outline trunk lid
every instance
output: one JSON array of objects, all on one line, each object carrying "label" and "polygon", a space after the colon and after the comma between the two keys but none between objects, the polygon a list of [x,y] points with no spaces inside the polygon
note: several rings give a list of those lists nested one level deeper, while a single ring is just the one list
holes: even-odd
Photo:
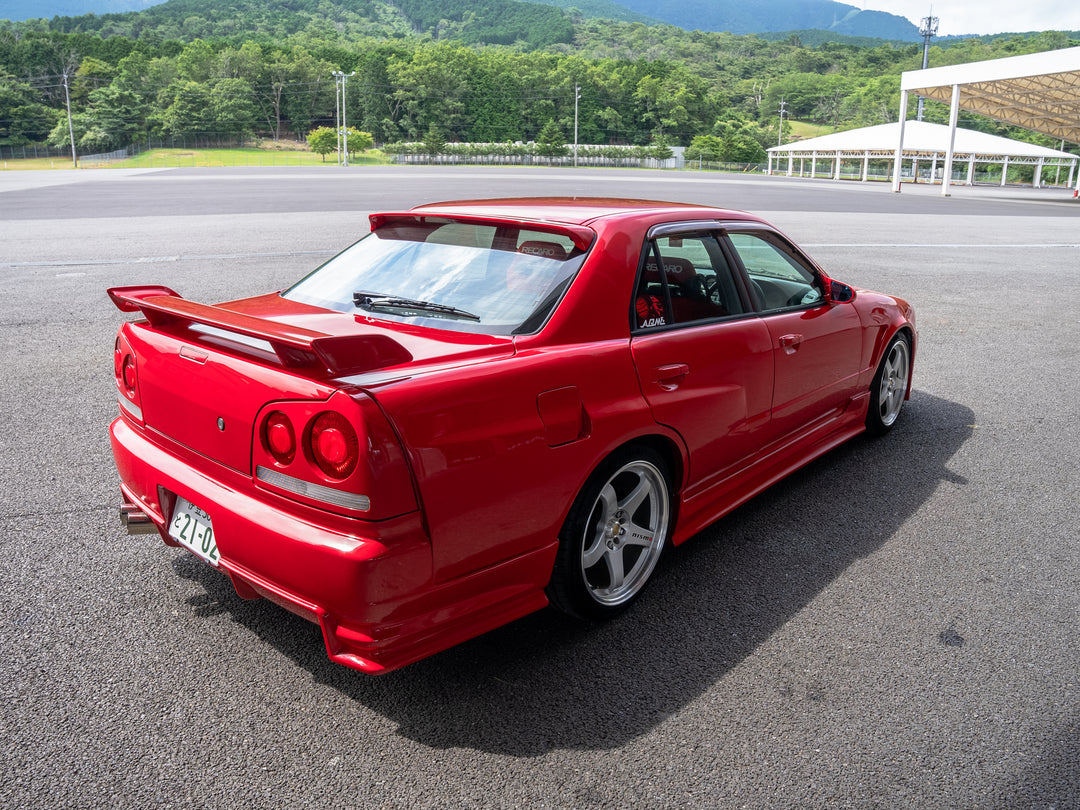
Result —
[{"label": "trunk lid", "polygon": [[348,376],[389,371],[404,376],[420,366],[466,364],[514,353],[511,337],[466,334],[407,326],[322,309],[270,295],[206,307],[153,288],[109,290],[116,304],[127,311],[141,310],[147,320],[124,325],[124,335],[136,356],[141,415],[146,426],[196,452],[249,475],[258,413],[270,402],[293,400],[325,400],[340,387],[348,387]]}]

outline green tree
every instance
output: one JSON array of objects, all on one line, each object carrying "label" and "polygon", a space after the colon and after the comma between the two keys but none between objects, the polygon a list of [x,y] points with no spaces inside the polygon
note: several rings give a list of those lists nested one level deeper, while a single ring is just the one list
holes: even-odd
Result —
[{"label": "green tree", "polygon": [[536,153],[541,156],[548,157],[556,157],[565,156],[568,152],[565,137],[553,119],[549,119],[541,131],[536,142],[537,146]]},{"label": "green tree", "polygon": [[77,116],[73,115],[71,130],[69,131],[68,121],[66,117],[62,119],[58,117],[52,129],[48,134],[46,142],[49,146],[58,149],[65,149],[71,147],[70,132],[74,132],[77,141],[83,133],[82,122]]},{"label": "green tree", "polygon": [[434,157],[444,152],[446,145],[445,139],[439,127],[434,123],[432,123],[425,134],[423,140],[423,144],[425,153]]},{"label": "green tree", "polygon": [[336,150],[338,146],[338,136],[335,128],[323,126],[312,130],[308,133],[306,140],[309,146],[315,153],[320,155],[324,163],[325,161],[325,156],[330,153]]},{"label": "green tree", "polygon": [[14,76],[5,73],[0,66],[0,146],[10,146],[42,141],[46,138],[60,115],[59,111],[51,109],[38,102],[36,94],[27,83],[16,81]]},{"label": "green tree", "polygon": [[359,69],[355,82],[357,100],[360,117],[360,125],[364,131],[370,131],[376,139],[383,142],[395,136],[396,128],[393,124],[394,114],[389,101],[391,80],[387,69],[388,54],[381,50],[367,54]]},{"label": "green tree", "polygon": [[210,113],[210,90],[205,84],[188,80],[174,82],[165,92],[165,101],[169,102],[161,114],[161,128],[164,133],[172,136],[205,135],[213,131],[213,119]]},{"label": "green tree", "polygon": [[750,136],[739,134],[734,134],[726,137],[722,140],[723,146],[720,159],[726,162],[743,163],[755,163],[762,162],[766,157],[766,153],[760,143]]},{"label": "green tree", "polygon": [[596,118],[601,126],[604,137],[602,142],[611,142],[620,138],[623,128],[623,119],[621,114],[611,106],[607,106],[597,114]]},{"label": "green tree", "polygon": [[468,82],[479,56],[477,52],[460,46],[438,44],[418,48],[407,58],[395,58],[389,61],[387,67],[391,83],[395,88],[391,94],[391,103],[400,127],[410,138],[419,138],[431,124],[436,123],[443,132],[458,136],[463,132],[465,103],[464,99],[469,87]]},{"label": "green tree", "polygon": [[139,94],[111,85],[91,91],[88,100],[88,107],[85,113],[77,114],[77,118],[84,119],[86,133],[79,141],[79,145],[89,151],[104,151],[129,145],[138,137],[146,133],[146,122],[148,106]]},{"label": "green tree", "polygon": [[510,54],[497,54],[494,59],[482,59],[471,78],[464,114],[466,122],[466,135],[471,141],[490,142],[500,142],[520,137],[520,112],[514,100],[522,96],[522,88]]},{"label": "green tree", "polygon": [[660,161],[664,161],[669,159],[675,154],[669,146],[666,140],[663,136],[656,137],[649,148],[649,156],[654,159]]},{"label": "green tree", "polygon": [[291,52],[289,62],[288,84],[284,92],[283,113],[294,132],[303,132],[309,128],[314,120],[327,116],[334,107],[334,82],[331,76],[332,66],[328,61],[316,58],[313,54],[303,47],[294,47]]},{"label": "green tree", "polygon": [[70,85],[70,93],[73,104],[84,104],[92,91],[109,83],[115,74],[115,67],[95,57],[86,57],[81,62]]},{"label": "green tree", "polygon": [[258,77],[259,94],[263,103],[264,116],[273,134],[273,141],[280,140],[284,92],[292,77],[292,67],[289,57],[280,51],[275,51],[272,56],[263,60]]},{"label": "green tree", "polygon": [[201,39],[197,39],[186,45],[177,58],[177,68],[179,76],[185,80],[201,83],[205,83],[217,74],[216,56],[210,45]]},{"label": "green tree", "polygon": [[359,130],[349,127],[346,131],[346,138],[347,150],[350,155],[365,151],[371,148],[374,144],[374,140],[371,133]]},{"label": "green tree", "polygon": [[256,116],[256,110],[253,98],[253,92],[247,81],[237,78],[230,78],[216,81],[209,93],[210,109],[214,129],[217,133],[231,135],[240,139],[253,133]]},{"label": "green tree", "polygon": [[719,162],[723,151],[723,145],[720,137],[713,135],[700,135],[694,137],[685,153],[685,159],[690,160],[702,160],[708,162]]}]

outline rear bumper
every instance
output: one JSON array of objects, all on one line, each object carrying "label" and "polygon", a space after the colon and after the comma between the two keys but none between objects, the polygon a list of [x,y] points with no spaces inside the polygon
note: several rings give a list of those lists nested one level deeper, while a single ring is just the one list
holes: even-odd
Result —
[{"label": "rear bumper", "polygon": [[177,495],[187,499],[211,515],[221,566],[242,598],[266,598],[321,626],[328,655],[334,661],[373,674],[387,672],[447,648],[547,605],[543,592],[554,558],[555,544],[451,582],[434,582],[430,543],[419,511],[379,522],[327,516],[258,490],[248,477],[200,458],[197,467],[117,418],[109,430],[123,495],[122,515],[130,533],[143,533],[152,525],[167,544],[175,545],[166,528]]}]

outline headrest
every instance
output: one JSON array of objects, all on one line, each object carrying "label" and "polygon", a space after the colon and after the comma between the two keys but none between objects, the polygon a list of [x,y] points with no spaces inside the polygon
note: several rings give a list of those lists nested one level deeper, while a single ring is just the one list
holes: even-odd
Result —
[{"label": "headrest", "polygon": [[[666,257],[662,259],[665,272],[669,283],[682,283],[696,274],[693,265],[689,260],[675,257]],[[646,281],[659,283],[660,278],[654,261],[648,261],[645,266]]]}]

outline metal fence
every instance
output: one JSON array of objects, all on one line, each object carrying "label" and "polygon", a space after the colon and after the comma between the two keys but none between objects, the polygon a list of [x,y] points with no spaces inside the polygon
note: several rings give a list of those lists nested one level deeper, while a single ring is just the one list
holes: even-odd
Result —
[{"label": "metal fence", "polygon": [[[442,154],[436,155],[399,154],[386,156],[393,162],[402,165],[472,166],[520,166],[578,168],[634,168],[749,173],[763,173],[767,164],[749,163],[723,163],[682,159],[681,154],[665,161],[644,157],[619,156],[579,155],[575,165],[574,156],[549,157],[527,154]],[[265,150],[265,154],[237,154],[219,162],[216,156],[210,164],[199,161],[198,152],[202,150],[258,146],[260,142],[248,140],[209,138],[162,137],[143,139],[124,148],[102,153],[80,154],[78,158],[80,166],[104,168],[121,161],[137,159],[149,152],[160,149],[192,150],[193,154],[160,156],[147,161],[147,166],[166,168],[174,166],[207,165],[306,165],[324,163],[334,165],[337,157],[332,153],[319,160],[310,151],[296,152],[289,150]],[[71,165],[71,151],[40,144],[28,144],[19,146],[0,146],[0,161],[45,158]],[[358,155],[349,158],[349,163],[356,165],[379,163],[386,160]]]},{"label": "metal fence", "polygon": [[[87,154],[77,150],[79,161],[106,162],[126,159],[154,149],[191,149],[234,148],[256,145],[258,141],[233,138],[229,139],[198,137],[161,137],[141,139],[123,148],[108,152]],[[57,148],[42,143],[13,146],[0,146],[0,160],[36,159],[47,158],[72,160],[71,146]]]},{"label": "metal fence", "polygon": [[105,163],[112,161],[116,161],[125,159],[129,157],[129,148],[119,149],[111,152],[86,155],[79,158],[81,160],[90,163],[90,162]]},{"label": "metal fence", "polygon": [[572,155],[553,157],[526,154],[522,155],[477,154],[463,155],[450,153],[434,155],[426,154],[398,154],[392,159],[395,163],[406,165],[486,165],[570,167],[606,167],[643,168],[674,168],[674,161],[661,161],[650,158],[580,156],[576,161]]},{"label": "metal fence", "polygon": [[767,164],[751,163],[720,163],[695,160],[681,162],[675,159],[661,160],[650,158],[588,156],[579,156],[576,163],[572,155],[557,157],[546,157],[534,155],[466,155],[444,154],[437,155],[417,154],[398,154],[392,157],[393,162],[403,165],[432,165],[539,166],[591,168],[628,168],[669,169],[749,173],[762,173],[767,168]]},{"label": "metal fence", "polygon": [[767,163],[748,163],[714,162],[699,160],[687,160],[683,168],[689,170],[741,173],[765,173],[768,167]]},{"label": "metal fence", "polygon": [[8,160],[50,158],[71,160],[72,158],[70,146],[65,149],[59,149],[42,144],[27,144],[18,146],[0,146],[0,160]]}]

